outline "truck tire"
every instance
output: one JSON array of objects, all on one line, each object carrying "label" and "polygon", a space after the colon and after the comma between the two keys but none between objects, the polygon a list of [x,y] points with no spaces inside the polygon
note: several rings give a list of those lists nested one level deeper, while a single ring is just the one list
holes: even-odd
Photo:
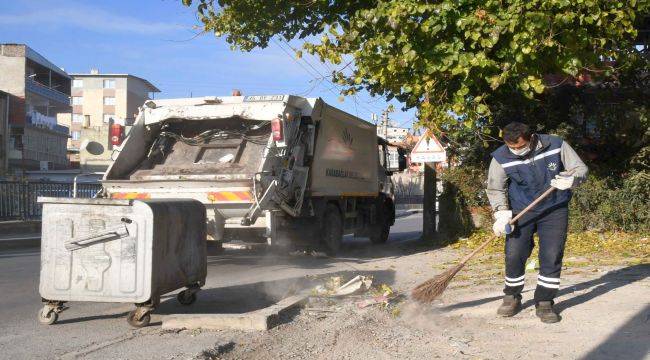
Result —
[{"label": "truck tire", "polygon": [[389,237],[390,227],[391,226],[387,223],[384,223],[380,224],[376,224],[378,225],[376,229],[373,229],[371,234],[369,238],[370,238],[371,243],[376,244],[382,244],[386,243]]},{"label": "truck tire", "polygon": [[322,230],[321,234],[322,234],[321,242],[325,247],[326,253],[331,256],[335,256],[340,249],[343,235],[343,223],[341,214],[337,206],[333,204],[328,204],[323,217]]},{"label": "truck tire", "polygon": [[390,221],[390,212],[392,208],[388,203],[384,203],[382,207],[382,212],[380,215],[378,223],[377,223],[370,232],[369,240],[374,244],[382,244],[386,243],[389,237],[390,229],[391,226]]}]

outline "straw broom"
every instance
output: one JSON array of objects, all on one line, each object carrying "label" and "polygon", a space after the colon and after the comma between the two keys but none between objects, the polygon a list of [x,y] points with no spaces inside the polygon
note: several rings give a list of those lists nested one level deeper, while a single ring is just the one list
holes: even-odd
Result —
[{"label": "straw broom", "polygon": [[[422,283],[413,289],[411,294],[414,299],[422,303],[430,303],[443,293],[453,278],[465,265],[465,264],[498,237],[493,235],[460,261],[457,265]],[[512,225],[526,213],[554,191],[555,187],[550,187],[517,215],[509,221],[508,225]],[[508,232],[510,226],[506,226]]]}]

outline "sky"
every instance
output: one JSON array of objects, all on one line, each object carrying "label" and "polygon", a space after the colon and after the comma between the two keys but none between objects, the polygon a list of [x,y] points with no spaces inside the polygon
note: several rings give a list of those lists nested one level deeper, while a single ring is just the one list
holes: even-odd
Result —
[{"label": "sky", "polygon": [[[389,105],[384,99],[364,93],[345,97],[343,103],[339,99],[339,88],[327,81],[318,80],[332,71],[333,65],[320,63],[316,58],[306,55],[298,60],[286,43],[274,42],[267,48],[250,52],[232,51],[224,40],[211,34],[195,35],[201,31],[194,8],[183,7],[180,0],[114,0],[110,1],[46,0],[0,0],[0,43],[24,43],[69,73],[88,73],[92,67],[103,73],[128,73],[147,79],[162,91],[155,98],[189,97],[230,95],[233,89],[240,89],[244,95],[277,94],[291,94],[322,98],[330,104],[369,121],[372,113],[379,114]],[[396,125],[410,127],[415,117],[415,110],[403,111],[400,103],[393,101],[395,111],[390,116]],[[299,47],[302,43],[292,41],[291,46]]]}]

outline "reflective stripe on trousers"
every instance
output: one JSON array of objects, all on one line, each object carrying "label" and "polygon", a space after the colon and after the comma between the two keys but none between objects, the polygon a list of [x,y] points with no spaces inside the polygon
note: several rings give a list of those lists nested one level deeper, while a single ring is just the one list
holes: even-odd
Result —
[{"label": "reflective stripe on trousers", "polygon": [[560,285],[560,275],[567,233],[568,217],[568,209],[566,205],[556,208],[550,209],[540,214],[526,214],[518,221],[512,234],[507,235],[505,246],[506,282],[504,293],[510,295],[518,294],[522,291],[525,279],[525,265],[534,247],[533,235],[537,232],[539,239],[539,264],[540,268],[534,298],[536,302],[552,300],[556,295]]}]

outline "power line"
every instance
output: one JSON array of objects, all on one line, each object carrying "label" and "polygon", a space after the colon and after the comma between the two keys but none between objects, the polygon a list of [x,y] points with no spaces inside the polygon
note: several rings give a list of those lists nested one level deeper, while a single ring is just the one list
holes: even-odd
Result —
[{"label": "power line", "polygon": [[[336,96],[342,95],[340,89],[341,85],[335,83],[328,78],[328,76],[325,76],[304,57],[299,58],[310,68],[321,77],[316,76],[299,61],[287,50],[277,40],[273,39],[274,43],[288,56],[295,62],[303,68],[310,76],[314,78],[314,81],[324,80],[333,86],[325,89],[330,92]],[[378,111],[371,109],[364,104],[359,102],[356,94],[352,94],[355,107],[358,106],[366,110],[371,114],[372,114]],[[296,52],[297,50],[290,45],[285,39],[280,39],[288,48]],[[335,88],[340,91],[337,93],[333,91],[334,87]],[[377,108],[380,112],[384,110]],[[357,112],[357,117],[359,117],[358,114],[358,109]]]},{"label": "power line", "polygon": [[316,80],[317,76],[314,76],[310,70],[305,67],[302,63],[295,59],[296,58],[285,49],[281,46],[279,42],[274,39],[272,39],[275,44],[287,55],[302,68],[313,78]]}]

